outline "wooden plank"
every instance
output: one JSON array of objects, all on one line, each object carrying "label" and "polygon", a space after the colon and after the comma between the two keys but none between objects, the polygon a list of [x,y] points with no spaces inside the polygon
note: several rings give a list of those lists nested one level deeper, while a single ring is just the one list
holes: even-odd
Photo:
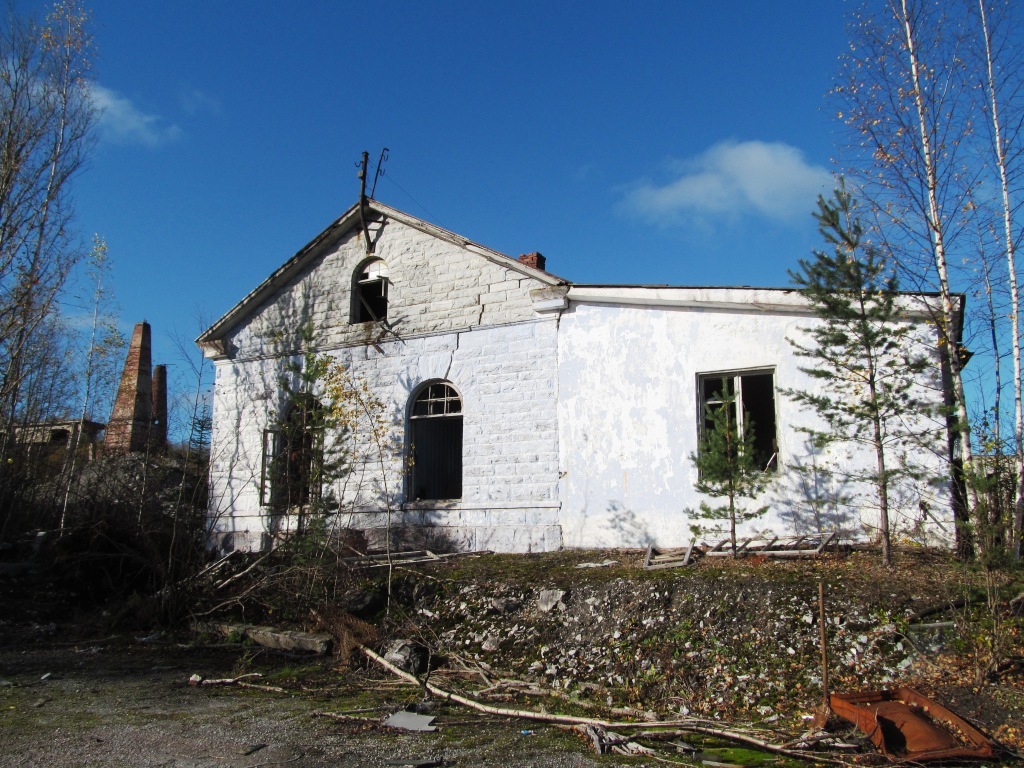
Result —
[{"label": "wooden plank", "polygon": [[687,549],[685,557],[683,563],[684,566],[689,564],[693,551],[696,541],[696,537],[693,537]]},{"label": "wooden plank", "polygon": [[822,542],[817,551],[818,554],[821,554],[824,550],[838,535],[836,531],[831,531],[827,538],[822,535]]},{"label": "wooden plank", "polygon": [[717,545],[706,553],[706,554],[710,555],[718,552],[729,540],[727,539],[722,539]]}]

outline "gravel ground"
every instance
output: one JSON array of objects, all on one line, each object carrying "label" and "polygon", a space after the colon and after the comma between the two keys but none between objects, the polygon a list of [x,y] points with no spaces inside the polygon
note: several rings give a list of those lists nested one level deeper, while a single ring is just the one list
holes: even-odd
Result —
[{"label": "gravel ground", "polygon": [[[447,766],[549,766],[556,768],[643,764],[642,760],[603,757],[598,764],[574,736],[546,726],[480,717],[463,709],[443,707],[437,710],[438,733],[413,733],[384,727],[375,722],[347,723],[313,716],[313,711],[344,711],[367,706],[367,695],[353,687],[348,695],[321,691],[298,696],[228,687],[191,687],[186,682],[194,672],[210,678],[236,676],[241,650],[194,650],[176,646],[120,642],[66,647],[8,646],[0,648],[0,766],[172,766],[176,768],[249,768],[284,765],[300,768],[370,768],[431,759]],[[410,693],[382,680],[375,700],[397,709]]]}]

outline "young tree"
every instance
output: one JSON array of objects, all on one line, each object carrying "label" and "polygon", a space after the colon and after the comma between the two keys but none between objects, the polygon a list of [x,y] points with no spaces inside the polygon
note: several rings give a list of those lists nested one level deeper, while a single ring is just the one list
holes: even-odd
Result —
[{"label": "young tree", "polygon": [[807,429],[814,445],[819,448],[838,443],[853,443],[870,446],[875,457],[874,470],[859,478],[872,483],[877,502],[883,563],[891,563],[890,526],[890,490],[895,479],[914,471],[906,462],[894,462],[892,452],[925,437],[928,430],[921,420],[928,415],[928,404],[921,400],[917,386],[923,373],[936,363],[920,351],[914,324],[907,321],[905,305],[900,305],[897,279],[876,249],[863,241],[863,227],[854,215],[851,194],[840,186],[831,201],[819,196],[816,218],[822,236],[833,252],[815,251],[813,260],[800,259],[800,271],[789,273],[821,321],[805,330],[808,341],[789,339],[797,354],[811,362],[800,370],[824,385],[818,390],[786,390],[788,397],[814,410],[825,424],[824,430]]},{"label": "young tree", "polygon": [[[699,450],[688,457],[699,473],[695,487],[698,492],[726,500],[725,505],[713,506],[701,501],[697,517],[712,520],[728,520],[732,553],[735,558],[737,550],[736,524],[758,518],[767,512],[768,506],[746,509],[737,504],[738,499],[755,499],[766,489],[772,477],[756,459],[755,438],[753,424],[750,420],[738,420],[736,411],[737,399],[731,379],[723,377],[720,381],[717,398],[705,405],[705,425],[699,440]],[[695,533],[703,529],[699,526],[692,526]]]},{"label": "young tree", "polygon": [[75,473],[81,437],[87,420],[91,419],[94,413],[107,413],[106,403],[110,401],[115,390],[121,354],[125,341],[118,327],[113,304],[113,292],[110,283],[110,264],[107,243],[96,234],[86,267],[86,276],[92,284],[92,317],[84,353],[83,369],[80,373],[81,408],[78,421],[78,429],[73,431],[68,450],[64,496],[59,527],[63,534],[67,521],[68,507],[76,477]]}]

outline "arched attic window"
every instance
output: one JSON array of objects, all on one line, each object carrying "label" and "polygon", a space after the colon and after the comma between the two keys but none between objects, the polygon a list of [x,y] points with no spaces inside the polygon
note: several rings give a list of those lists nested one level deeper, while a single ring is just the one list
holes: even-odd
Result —
[{"label": "arched attic window", "polygon": [[321,488],[321,475],[323,456],[322,404],[311,395],[303,394],[298,397],[289,410],[287,418],[276,427],[265,430],[264,435],[261,492],[261,505],[284,511],[299,508],[319,499]]},{"label": "arched attic window", "polygon": [[387,319],[388,299],[388,267],[382,259],[370,259],[359,266],[353,274],[351,320],[353,324],[378,321]]},{"label": "arched attic window", "polygon": [[409,497],[412,501],[458,499],[462,497],[462,462],[463,422],[461,397],[449,382],[442,381],[424,384],[412,396],[408,420],[408,440],[411,469],[409,476]]}]

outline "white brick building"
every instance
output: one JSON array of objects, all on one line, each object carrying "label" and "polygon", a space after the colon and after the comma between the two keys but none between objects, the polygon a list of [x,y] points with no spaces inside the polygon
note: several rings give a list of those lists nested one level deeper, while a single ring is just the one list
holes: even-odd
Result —
[{"label": "white brick building", "polygon": [[[871,461],[863,452],[819,455],[808,449],[799,427],[815,425],[815,417],[783,397],[782,389],[812,386],[785,339],[814,320],[798,293],[783,289],[578,286],[544,271],[543,257],[533,253],[517,261],[372,200],[350,209],[198,338],[216,368],[211,467],[211,513],[222,547],[266,547],[271,532],[288,528],[289,509],[280,492],[287,483],[270,470],[288,451],[275,427],[295,411],[280,380],[301,364],[304,345],[338,360],[387,407],[386,451],[364,444],[349,473],[332,488],[302,490],[334,499],[336,519],[380,542],[385,530],[439,536],[461,549],[521,552],[596,546],[682,545],[690,539],[688,510],[700,505],[691,461],[712,382],[732,381],[744,413],[755,414],[760,448],[775,477],[766,499],[772,510],[753,527],[784,533],[837,526],[870,536],[875,513],[863,488],[807,487],[808,474],[794,471],[799,466]],[[907,483],[894,494],[894,528],[918,537],[950,537],[953,529],[946,489]],[[938,447],[915,458],[940,474],[945,461]],[[921,386],[939,401],[938,370]],[[304,494],[289,503],[296,509],[308,499]],[[924,343],[934,334],[921,322]]]}]

